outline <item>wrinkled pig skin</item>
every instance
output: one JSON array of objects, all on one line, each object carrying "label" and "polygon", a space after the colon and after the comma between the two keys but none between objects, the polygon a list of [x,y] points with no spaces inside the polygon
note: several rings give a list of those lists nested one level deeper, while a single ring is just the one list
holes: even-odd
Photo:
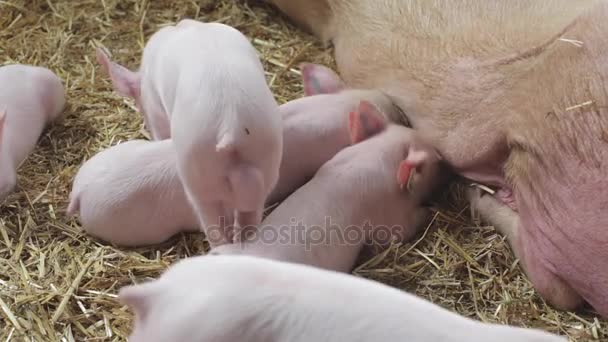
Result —
[{"label": "wrinkled pig skin", "polygon": [[0,201],[4,200],[15,188],[17,181],[17,170],[19,166],[34,149],[45,127],[51,122],[58,119],[64,108],[66,100],[64,87],[58,76],[48,69],[42,67],[18,64],[0,66]]},{"label": "wrinkled pig skin", "polygon": [[[277,183],[282,152],[282,122],[277,103],[267,84],[263,67],[255,49],[244,35],[233,27],[218,23],[206,23],[185,19],[175,25],[162,28],[150,38],[144,50],[140,69],[136,72],[112,62],[104,52],[98,50],[98,61],[110,76],[114,87],[120,94],[133,98],[155,140],[172,139],[177,155],[177,170],[187,196],[211,245],[215,246],[231,242],[234,234],[243,227],[260,223],[267,197]],[[170,124],[167,128],[167,117]]]},{"label": "wrinkled pig skin", "polygon": [[249,256],[224,255],[191,257],[174,264],[157,280],[121,288],[118,299],[135,313],[135,322],[129,341],[134,342],[178,341],[183,342],[234,342],[238,341],[257,342],[299,342],[310,341],[321,342],[338,341],[361,342],[365,341],[472,342],[566,342],[567,339],[538,330],[484,323],[461,316],[423,299],[377,282],[341,273],[324,270],[309,266]]},{"label": "wrinkled pig skin", "polygon": [[389,123],[384,115],[375,106],[362,100],[357,111],[350,113],[348,124],[352,146],[344,149],[322,166],[312,179],[288,198],[265,219],[255,234],[237,244],[225,245],[211,250],[210,254],[246,254],[305,264],[342,272],[351,271],[362,248],[367,244],[385,245],[393,240],[401,242],[412,238],[428,217],[428,210],[420,205],[441,182],[445,175],[436,151],[420,140],[411,128]]},{"label": "wrinkled pig skin", "polygon": [[200,230],[197,218],[189,204],[177,173],[175,152],[171,140],[155,141],[133,140],[116,145],[98,153],[82,165],[74,180],[67,213],[71,215],[78,214],[83,229],[92,236],[117,245],[126,246],[136,246],[156,244],[163,242],[179,232]]},{"label": "wrinkled pig skin", "polygon": [[542,296],[559,309],[574,309],[587,300],[604,318],[608,317],[608,199],[608,60],[605,55],[608,50],[608,2],[603,0],[500,1],[446,0],[383,1],[363,0],[272,0],[287,15],[322,38],[333,43],[339,72],[349,86],[378,89],[386,93],[407,115],[413,127],[438,148],[442,156],[463,177],[498,189],[495,196],[481,194],[473,189],[469,193],[470,202],[479,214],[506,235],[529,278]]}]

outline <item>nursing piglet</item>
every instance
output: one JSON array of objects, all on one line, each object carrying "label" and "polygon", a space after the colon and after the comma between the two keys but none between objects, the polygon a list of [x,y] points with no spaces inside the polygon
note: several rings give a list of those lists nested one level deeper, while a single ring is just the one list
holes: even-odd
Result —
[{"label": "nursing piglet", "polygon": [[271,204],[281,201],[311,179],[321,166],[328,161],[337,153],[351,143],[348,130],[348,113],[356,110],[361,100],[365,100],[380,108],[382,113],[391,118],[398,118],[400,114],[389,99],[379,91],[373,90],[348,89],[337,74],[329,68],[317,64],[303,63],[301,67],[305,96],[281,105],[280,110],[283,120],[283,151],[278,183],[268,197],[267,204]]},{"label": "nursing piglet", "polygon": [[59,78],[52,72],[45,68],[33,66],[15,64],[0,67],[0,201],[4,199],[16,186],[18,167],[33,150],[43,130],[48,123],[58,118],[65,105],[65,99],[64,88]]},{"label": "nursing piglet", "polygon": [[[80,222],[84,230],[93,236],[114,244],[131,246],[161,243],[173,234],[190,230],[194,227],[200,227],[184,193],[177,174],[175,153],[169,141],[157,142],[136,141],[124,143],[101,152],[83,165],[75,178],[68,212],[69,216],[79,213]],[[279,108],[283,118],[284,135],[283,154],[278,183],[266,202],[271,204],[282,200],[309,180],[320,167],[342,149],[350,144],[347,113],[356,110],[360,100],[366,99],[378,106],[385,112],[395,115],[392,106],[381,93],[371,90],[346,89],[340,79],[332,70],[320,65],[304,64],[302,68],[304,89],[307,96],[283,104]]]},{"label": "nursing piglet", "polygon": [[[170,121],[170,135],[164,132],[154,134],[156,138],[172,138],[176,150],[178,175],[211,245],[215,246],[232,241],[232,228],[260,224],[266,199],[277,182],[282,152],[282,126],[278,106],[266,82],[264,70],[256,51],[244,35],[232,27],[217,23],[203,23],[191,20],[182,20],[175,26],[166,27],[154,34],[144,51],[141,69],[136,73],[123,68],[111,75],[115,86],[134,97],[148,118],[167,116]],[[154,130],[156,123],[149,123]]]},{"label": "nursing piglet", "polygon": [[311,265],[327,269],[345,272],[351,271],[362,248],[369,243],[385,245],[394,240],[402,241],[412,238],[427,217],[427,210],[420,206],[442,180],[440,159],[435,150],[419,139],[412,129],[402,126],[388,123],[386,118],[369,102],[361,101],[358,110],[348,115],[350,137],[353,145],[344,149],[318,170],[313,179],[290,196],[263,221],[256,233],[244,236],[241,243],[221,246],[211,250],[211,254],[246,254]]},{"label": "nursing piglet", "polygon": [[471,191],[468,195],[472,206],[486,220],[506,236],[523,269],[540,295],[558,309],[574,310],[586,301],[604,318],[608,318],[608,157],[608,24],[608,2],[599,0],[510,0],[463,1],[421,0],[271,0],[288,16],[333,44],[339,72],[350,86],[381,89],[407,114],[413,127],[437,148],[456,173],[474,182],[495,189],[492,195]]},{"label": "nursing piglet", "polygon": [[566,342],[567,339],[541,331],[496,324],[487,324],[458,315],[428,301],[380,283],[346,274],[319,269],[314,267],[248,256],[199,256],[180,261],[168,269],[158,280],[122,288],[118,298],[135,312],[135,324],[128,341],[135,342],[177,341],[184,342],[198,342],[202,341],[225,342],[247,341],[252,342],[328,342],[333,341],[366,342],[370,341],[463,342]]},{"label": "nursing piglet", "polygon": [[[281,201],[298,188],[307,182],[322,165],[350,143],[346,127],[348,117],[343,114],[355,110],[361,100],[367,100],[380,108],[392,120],[399,121],[403,116],[386,95],[376,90],[349,89],[335,72],[325,66],[309,63],[302,63],[301,68],[305,96],[283,104],[279,108],[283,121],[283,150],[278,183],[266,200],[268,205]],[[129,79],[136,84],[140,72],[133,72],[114,62],[102,50],[97,49],[98,60],[104,71],[112,76],[115,89],[121,94],[135,99],[138,107],[144,114],[144,121],[152,123],[149,127],[151,135],[157,139],[165,139],[170,137],[168,115],[158,115],[149,113],[157,113],[155,103],[142,102],[127,85]],[[144,58],[155,50],[164,34],[162,30],[150,39],[144,53]]]},{"label": "nursing piglet", "polygon": [[158,244],[183,231],[196,231],[200,229],[199,223],[187,199],[177,173],[175,152],[171,140],[152,142],[141,140],[132,140],[109,148],[95,155],[82,166],[74,180],[68,211],[68,215],[78,214],[83,229],[90,235],[118,245],[128,246]]}]

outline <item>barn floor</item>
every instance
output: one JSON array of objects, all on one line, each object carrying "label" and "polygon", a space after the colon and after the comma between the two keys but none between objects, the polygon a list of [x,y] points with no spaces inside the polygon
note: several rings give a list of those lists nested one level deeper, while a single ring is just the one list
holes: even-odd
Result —
[{"label": "barn floor", "polygon": [[[78,222],[64,215],[72,179],[82,162],[101,150],[125,140],[145,137],[141,119],[132,104],[113,93],[109,81],[95,64],[94,46],[108,47],[116,60],[135,69],[145,40],[161,26],[187,17],[221,22],[234,26],[248,35],[263,58],[271,86],[280,103],[303,95],[297,64],[304,61],[333,65],[331,54],[310,37],[292,26],[270,7],[242,0],[193,1],[103,0],[2,0],[0,4],[0,62],[32,64],[48,67],[60,75],[66,85],[69,104],[63,120],[50,127],[44,134],[37,149],[20,168],[18,188],[0,207],[0,341],[124,341],[129,334],[131,313],[115,300],[117,291],[122,286],[157,276],[176,260],[204,252],[207,247],[203,238],[196,234],[178,236],[161,246],[133,249],[118,249],[90,238],[80,232]],[[463,315],[485,321],[540,328],[569,336],[574,341],[608,340],[608,322],[600,320],[589,310],[575,313],[555,311],[541,300],[525,277],[504,241],[491,227],[480,226],[473,221],[458,189],[455,185],[438,208],[432,223],[413,243],[393,247],[376,258],[362,261],[356,273],[409,291]]]}]

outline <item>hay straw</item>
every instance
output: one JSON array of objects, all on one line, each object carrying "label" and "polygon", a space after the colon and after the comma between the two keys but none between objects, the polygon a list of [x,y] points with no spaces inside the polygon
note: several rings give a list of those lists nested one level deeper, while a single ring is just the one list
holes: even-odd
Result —
[{"label": "hay straw", "polygon": [[571,111],[577,109],[594,104],[594,101],[586,101],[586,102],[579,104],[566,108],[566,111]]},{"label": "hay straw", "polygon": [[[0,207],[0,341],[124,341],[129,334],[132,317],[130,311],[115,300],[119,287],[154,278],[177,260],[206,252],[207,244],[199,234],[179,235],[159,246],[131,249],[115,248],[82,234],[76,221],[65,216],[71,181],[82,162],[101,150],[128,139],[146,139],[140,115],[136,113],[132,102],[123,99],[112,91],[110,82],[99,70],[95,61],[95,46],[107,47],[117,61],[131,68],[137,68],[143,43],[156,29],[184,18],[222,22],[233,26],[247,34],[262,58],[272,89],[280,103],[302,96],[302,86],[297,64],[306,61],[335,67],[331,52],[314,39],[295,28],[273,9],[256,1],[232,0],[174,1],[122,0],[0,0],[0,54],[3,64],[19,62],[49,67],[63,79],[67,89],[69,102],[64,119],[45,131],[37,148],[19,170],[18,189]],[[478,226],[464,213],[468,212],[462,195],[464,186],[454,186],[436,209],[432,223],[410,244],[395,244],[381,254],[360,261],[356,273],[409,291],[449,309],[476,319],[539,328],[568,335],[574,341],[606,340],[608,336],[607,322],[596,318],[592,311],[582,311],[574,314],[555,310],[539,298],[523,274],[504,239],[492,227]]]},{"label": "hay straw", "polygon": [[583,42],[579,40],[575,40],[563,38],[560,38],[559,41],[563,41],[564,42],[569,43],[579,48],[584,46],[584,44]]}]

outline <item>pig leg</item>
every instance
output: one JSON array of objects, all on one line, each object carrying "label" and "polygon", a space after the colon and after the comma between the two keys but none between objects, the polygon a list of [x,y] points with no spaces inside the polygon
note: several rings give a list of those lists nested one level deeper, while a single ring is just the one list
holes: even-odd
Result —
[{"label": "pig leg", "polygon": [[243,235],[261,223],[265,201],[264,190],[264,178],[260,170],[256,167],[245,164],[239,164],[230,171],[228,176],[232,191],[235,197],[236,213],[236,223],[234,229],[234,238],[235,242],[242,241]]},{"label": "pig leg", "polygon": [[218,202],[204,202],[194,206],[199,215],[199,221],[201,221],[201,227],[206,236],[211,248],[225,244],[230,243],[232,239],[232,225],[233,221],[232,216],[228,216],[222,202],[216,201]]},{"label": "pig leg", "polygon": [[521,266],[539,294],[546,300],[554,306],[563,310],[572,310],[582,304],[582,298],[565,282],[545,267],[539,259],[529,255],[526,251],[521,234],[525,229],[521,226],[518,214],[506,205],[502,203],[494,197],[488,194],[482,194],[482,190],[477,188],[472,188],[467,190],[467,196],[470,202],[472,210],[478,213],[482,219],[492,224],[501,234],[505,235],[516,258],[520,260]]},{"label": "pig leg", "polygon": [[256,229],[259,224],[262,220],[263,210],[259,210],[257,211],[249,212],[237,211],[236,216],[236,222],[234,230],[233,243],[237,243],[242,242],[246,240],[246,235]]},{"label": "pig leg", "polygon": [[494,225],[495,229],[505,236],[512,248],[515,255],[521,255],[517,241],[517,234],[519,222],[519,217],[513,210],[497,201],[494,197],[488,194],[483,194],[481,189],[473,187],[467,190],[467,197],[470,201],[471,211],[479,214],[482,219]]}]

